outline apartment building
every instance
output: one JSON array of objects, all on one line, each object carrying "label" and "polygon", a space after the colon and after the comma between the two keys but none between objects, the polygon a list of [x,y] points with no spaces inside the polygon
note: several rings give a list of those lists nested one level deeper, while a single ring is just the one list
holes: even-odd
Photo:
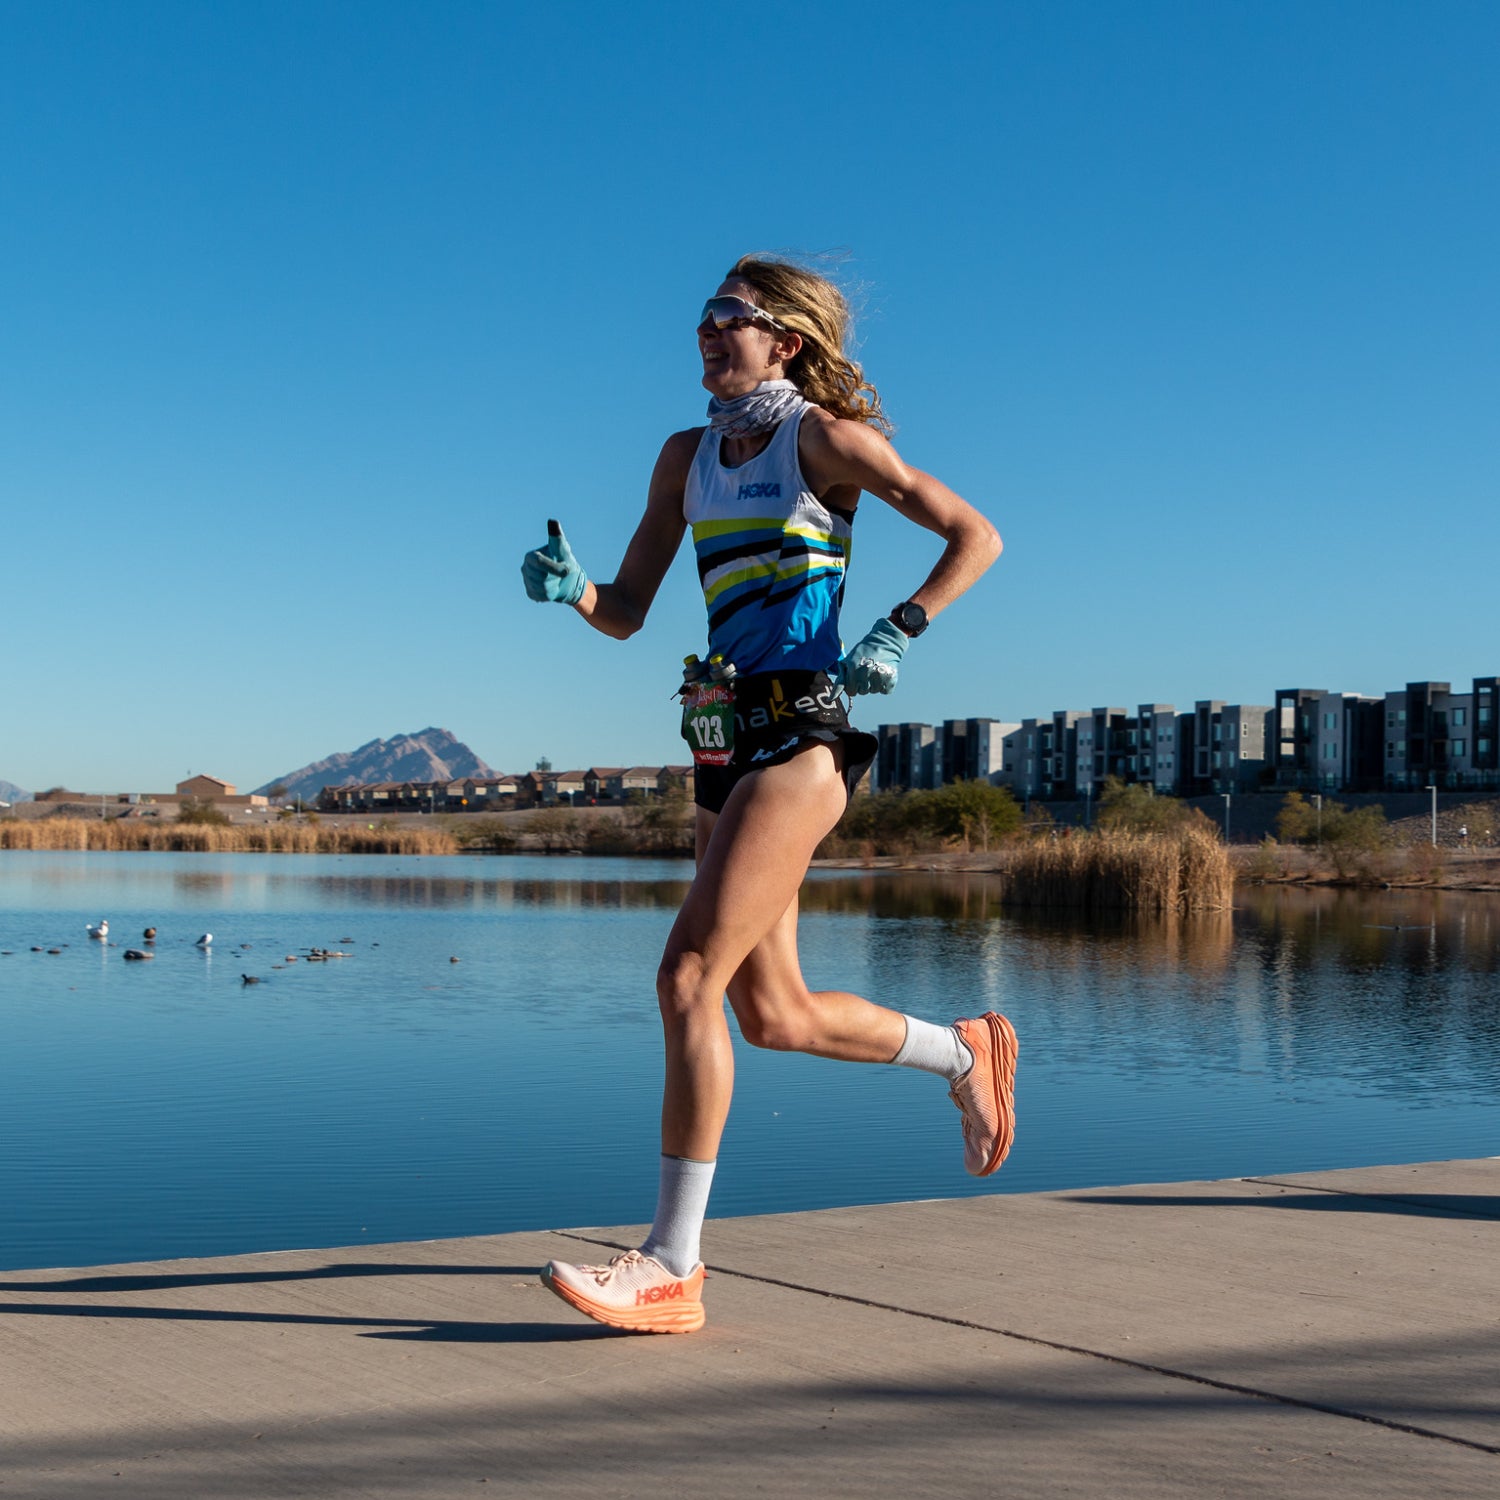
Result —
[{"label": "apartment building", "polygon": [[990,718],[970,718],[944,720],[939,741],[942,784],[963,780],[986,780],[1003,766],[1004,731],[1013,727]]},{"label": "apartment building", "polygon": [[1135,779],[1152,786],[1158,792],[1170,794],[1175,790],[1181,770],[1181,743],[1180,718],[1172,704],[1139,704],[1135,715],[1138,744],[1131,751],[1139,759]]},{"label": "apartment building", "polygon": [[904,789],[928,789],[941,785],[942,761],[937,732],[932,725],[920,723],[880,724],[875,732],[878,743],[877,757],[872,770],[872,786],[879,790]]},{"label": "apartment building", "polygon": [[940,729],[914,724],[881,726],[881,787],[922,786],[984,774],[986,745],[989,780],[1009,786],[1021,800],[1094,799],[1108,778],[1149,785],[1162,794],[1194,796],[1253,791],[1268,786],[1324,792],[1437,787],[1500,789],[1500,676],[1473,678],[1470,692],[1454,693],[1447,682],[1418,682],[1379,697],[1298,686],[1277,691],[1272,706],[1199,699],[1190,713],[1162,703],[1061,711],[1003,726],[990,719],[949,720]]},{"label": "apartment building", "polygon": [[991,781],[1010,787],[1019,799],[1068,799],[1077,795],[1077,777],[1079,725],[1090,716],[1076,711],[1058,711],[1049,717],[1026,719],[1015,725],[1001,726],[1001,766],[990,774]]},{"label": "apartment building", "polygon": [[1472,678],[1470,692],[1454,693],[1447,682],[1416,682],[1384,696],[1382,785],[1391,789],[1500,787],[1500,742],[1497,738],[1497,708],[1500,704],[1500,677]]}]

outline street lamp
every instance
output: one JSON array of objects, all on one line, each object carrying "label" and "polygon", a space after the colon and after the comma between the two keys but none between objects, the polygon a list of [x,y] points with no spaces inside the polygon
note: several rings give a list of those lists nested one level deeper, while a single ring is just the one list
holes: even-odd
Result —
[{"label": "street lamp", "polygon": [[1317,811],[1317,844],[1320,849],[1321,846],[1321,821],[1323,801],[1323,795],[1314,793],[1312,799],[1315,803]]},{"label": "street lamp", "polygon": [[1434,848],[1438,846],[1437,799],[1437,788],[1435,784],[1428,784],[1427,788],[1431,793],[1431,843]]},{"label": "street lamp", "polygon": [[1230,819],[1231,793],[1222,793],[1224,804],[1224,840],[1227,846],[1230,840]]}]

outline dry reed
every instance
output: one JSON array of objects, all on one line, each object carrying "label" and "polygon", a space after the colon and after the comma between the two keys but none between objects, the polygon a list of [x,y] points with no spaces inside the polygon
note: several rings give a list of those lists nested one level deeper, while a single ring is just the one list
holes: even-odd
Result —
[{"label": "dry reed", "polygon": [[427,828],[356,829],[288,823],[236,826],[127,820],[108,821],[66,818],[0,821],[0,849],[41,850],[322,853],[451,854],[459,851],[458,842],[447,831]]},{"label": "dry reed", "polygon": [[1226,848],[1211,829],[1190,824],[1180,829],[1146,834],[1104,830],[1066,838],[1033,840],[1016,850],[1005,865],[1005,903],[1034,908],[1132,912],[1150,915],[1185,914],[1222,909],[1231,905],[1234,877]]}]

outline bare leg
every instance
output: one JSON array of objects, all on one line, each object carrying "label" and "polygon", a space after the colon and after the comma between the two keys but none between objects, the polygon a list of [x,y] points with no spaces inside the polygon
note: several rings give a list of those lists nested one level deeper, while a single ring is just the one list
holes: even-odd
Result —
[{"label": "bare leg", "polygon": [[816,742],[786,762],[742,779],[715,822],[700,821],[700,869],[671,933],[657,980],[666,1040],[666,1075],[662,1119],[662,1152],[704,1161],[715,1158],[732,1093],[733,1061],[723,998],[728,990],[748,1041],[851,1060],[889,1062],[903,1042],[902,1016],[841,992],[810,993],[802,980],[795,947],[796,895],[818,843],[842,815],[846,796],[833,747]]}]

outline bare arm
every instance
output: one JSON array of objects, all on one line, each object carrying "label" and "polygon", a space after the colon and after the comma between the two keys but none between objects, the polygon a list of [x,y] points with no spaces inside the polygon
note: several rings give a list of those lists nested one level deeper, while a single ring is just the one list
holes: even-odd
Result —
[{"label": "bare arm", "polygon": [[870,427],[854,422],[811,413],[804,420],[800,455],[805,476],[820,495],[835,486],[857,486],[889,504],[908,519],[944,539],[944,550],[925,581],[908,598],[921,605],[931,619],[969,589],[998,558],[1002,550],[1001,536],[987,518],[936,478],[905,463],[893,447]]},{"label": "bare arm", "polygon": [[683,504],[686,479],[700,435],[700,429],[673,434],[663,446],[652,474],[645,512],[632,538],[614,582],[599,584],[589,581],[575,609],[593,628],[622,641],[640,629],[685,532]]}]

